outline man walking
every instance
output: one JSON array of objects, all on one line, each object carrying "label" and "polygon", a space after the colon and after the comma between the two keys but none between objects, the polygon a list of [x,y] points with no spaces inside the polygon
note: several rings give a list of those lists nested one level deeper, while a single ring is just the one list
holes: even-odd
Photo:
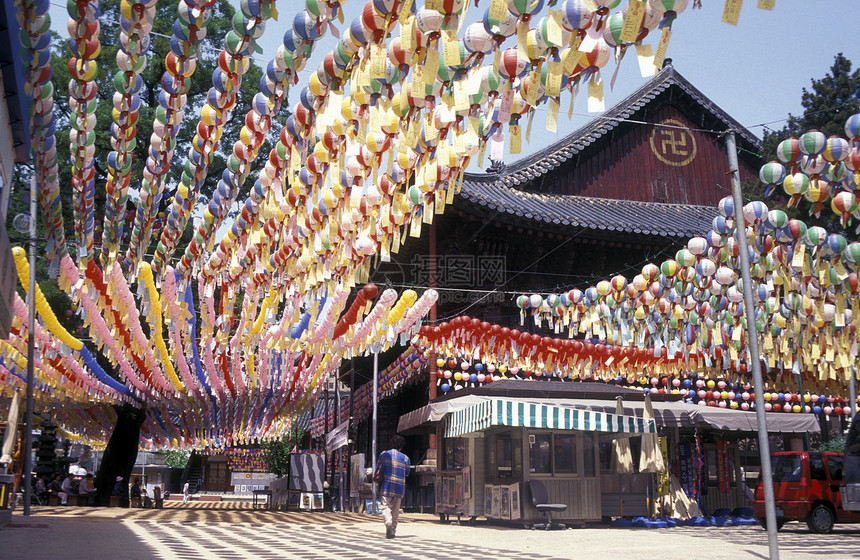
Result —
[{"label": "man walking", "polygon": [[382,514],[386,529],[386,538],[390,539],[395,537],[396,530],[399,516],[401,500],[405,492],[405,479],[409,472],[410,462],[409,458],[401,452],[405,442],[402,436],[395,434],[391,439],[391,449],[381,452],[377,464],[377,475],[375,479],[381,478],[381,494]]},{"label": "man walking", "polygon": [[187,480],[184,484],[183,489],[183,504],[187,504],[190,498],[190,485],[188,481]]}]

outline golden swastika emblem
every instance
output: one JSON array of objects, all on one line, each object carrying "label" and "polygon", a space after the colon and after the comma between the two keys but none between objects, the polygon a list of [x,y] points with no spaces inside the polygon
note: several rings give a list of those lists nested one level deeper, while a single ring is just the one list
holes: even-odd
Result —
[{"label": "golden swastika emblem", "polygon": [[695,139],[690,130],[680,121],[673,119],[665,119],[660,124],[669,126],[658,126],[653,129],[650,136],[650,147],[655,156],[665,164],[673,166],[685,166],[693,160],[697,152]]}]

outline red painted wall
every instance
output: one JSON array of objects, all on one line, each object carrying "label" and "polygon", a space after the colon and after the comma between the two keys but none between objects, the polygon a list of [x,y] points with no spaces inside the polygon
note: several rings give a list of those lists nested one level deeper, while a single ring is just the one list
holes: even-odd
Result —
[{"label": "red painted wall", "polygon": [[[632,125],[622,131],[617,129],[598,141],[599,149],[571,159],[559,169],[551,172],[524,188],[525,190],[549,193],[668,203],[676,203],[713,206],[721,199],[730,194],[730,183],[728,159],[724,141],[716,135],[702,132],[644,125]],[[648,121],[697,128],[679,110],[670,105],[664,105],[648,115]],[[739,158],[741,181],[758,175],[758,168]]]}]

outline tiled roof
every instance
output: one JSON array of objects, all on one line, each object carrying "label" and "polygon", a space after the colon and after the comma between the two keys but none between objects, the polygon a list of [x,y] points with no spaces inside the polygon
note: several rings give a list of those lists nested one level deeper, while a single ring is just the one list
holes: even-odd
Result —
[{"label": "tiled roof", "polygon": [[714,207],[704,206],[633,201],[575,196],[529,193],[501,184],[497,181],[465,180],[460,195],[461,199],[492,211],[505,214],[513,220],[528,220],[566,228],[579,228],[636,235],[685,238],[705,234],[710,228],[717,211]]},{"label": "tiled roof", "polygon": [[605,135],[623,124],[623,120],[634,118],[638,112],[672,87],[679,88],[688,100],[702,109],[706,124],[716,130],[735,130],[741,147],[755,151],[761,150],[760,140],[722,110],[678,73],[668,62],[656,76],[601,116],[554,144],[506,167],[502,166],[487,173],[465,173],[460,200],[509,216],[513,220],[527,220],[544,223],[557,227],[584,228],[595,231],[682,238],[705,234],[710,228],[717,210],[709,206],[632,201],[565,195],[550,195],[528,192],[517,188],[553,170],[599,141],[606,142]]},{"label": "tiled roof", "polygon": [[709,119],[714,130],[735,130],[738,136],[739,145],[758,152],[761,147],[760,140],[714,103],[675,70],[668,60],[663,69],[653,78],[626,98],[592,121],[554,144],[508,166],[500,175],[495,175],[499,183],[512,186],[525,183],[543,175],[580,153],[623,123],[623,119],[629,119],[667,90],[674,86],[683,91],[693,102],[701,107]]}]

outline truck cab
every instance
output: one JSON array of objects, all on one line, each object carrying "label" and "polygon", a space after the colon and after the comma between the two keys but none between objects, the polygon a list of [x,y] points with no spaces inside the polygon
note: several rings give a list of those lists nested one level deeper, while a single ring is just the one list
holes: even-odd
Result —
[{"label": "truck cab", "polygon": [[[843,484],[844,458],[843,453],[801,452],[779,452],[771,455],[777,523],[779,529],[787,521],[805,521],[812,532],[821,533],[830,533],[835,523],[860,523],[860,514],[843,509],[840,488]],[[764,487],[761,477],[756,488],[753,506],[755,516],[765,525]]]}]

